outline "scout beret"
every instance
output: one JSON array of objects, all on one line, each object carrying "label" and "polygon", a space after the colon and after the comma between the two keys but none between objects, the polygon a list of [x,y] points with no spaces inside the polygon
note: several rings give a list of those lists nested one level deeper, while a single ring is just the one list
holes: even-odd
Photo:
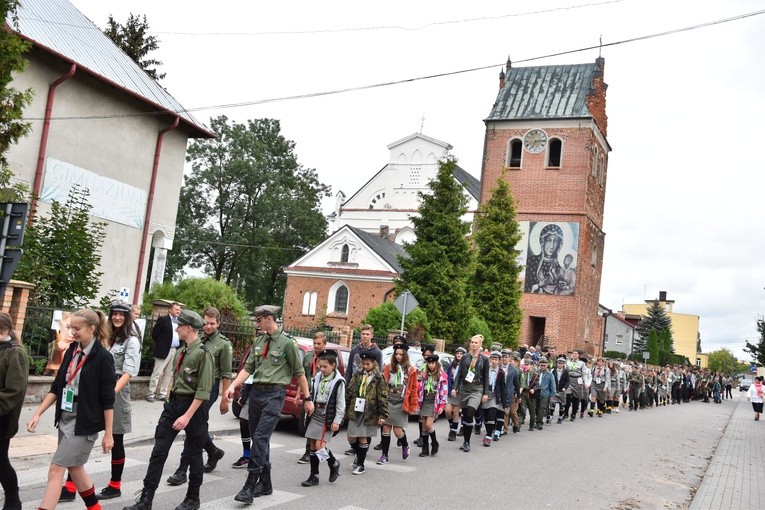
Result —
[{"label": "scout beret", "polygon": [[256,308],[254,312],[254,316],[257,317],[267,316],[270,315],[276,319],[281,310],[281,308],[277,306],[273,305],[261,305]]},{"label": "scout beret", "polygon": [[425,359],[426,362],[438,362],[439,360],[439,356],[435,354],[433,354],[426,356]]},{"label": "scout beret", "polygon": [[193,311],[185,309],[186,310],[182,310],[177,320],[179,324],[188,325],[196,329],[201,329],[204,325],[204,321],[201,316],[197,313]]},{"label": "scout beret", "polygon": [[359,354],[359,356],[362,360],[367,359],[375,360],[377,359],[374,353],[369,351],[364,351]]},{"label": "scout beret", "polygon": [[491,358],[500,358],[501,356],[500,352],[498,351],[492,351],[490,355]]},{"label": "scout beret", "polygon": [[393,350],[395,351],[400,349],[406,352],[408,351],[408,345],[404,343],[395,343],[393,346]]},{"label": "scout beret", "polygon": [[435,345],[429,344],[423,344],[421,347],[421,352],[431,351],[431,352],[435,351]]}]

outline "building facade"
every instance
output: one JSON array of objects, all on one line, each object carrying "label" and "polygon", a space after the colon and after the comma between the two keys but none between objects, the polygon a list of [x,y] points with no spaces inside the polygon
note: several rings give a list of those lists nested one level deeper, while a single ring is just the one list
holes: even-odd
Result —
[{"label": "building facade", "polygon": [[17,180],[25,183],[38,194],[37,215],[46,215],[53,201],[65,202],[71,187],[76,184],[88,189],[92,220],[106,222],[106,235],[102,250],[100,296],[127,288],[130,301],[139,302],[147,277],[150,252],[154,249],[152,282],[162,282],[166,252],[172,248],[188,138],[213,137],[212,133],[189,113],[160,85],[151,78],[89,20],[66,0],[25,0],[18,8],[18,35],[32,43],[26,70],[13,78],[12,86],[20,90],[31,89],[35,97],[23,114],[31,123],[31,132],[8,151],[7,158]]},{"label": "building facade", "polygon": [[481,203],[486,202],[499,179],[505,179],[510,185],[524,236],[518,247],[521,261],[527,268],[522,276],[524,293],[520,301],[524,316],[519,343],[538,346],[553,345],[560,349],[581,348],[596,354],[602,350],[602,318],[598,312],[604,242],[603,222],[609,147],[607,139],[606,86],[603,80],[604,60],[600,57],[592,64],[542,66],[514,68],[509,61],[500,76],[500,91],[486,121],[484,162],[481,177]]}]

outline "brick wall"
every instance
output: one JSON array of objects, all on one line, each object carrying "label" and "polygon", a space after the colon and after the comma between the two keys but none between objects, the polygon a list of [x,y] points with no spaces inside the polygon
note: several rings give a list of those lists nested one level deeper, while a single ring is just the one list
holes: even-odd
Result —
[{"label": "brick wall", "polygon": [[15,332],[20,339],[22,336],[24,323],[26,315],[30,292],[35,286],[26,282],[14,280],[10,280],[4,292],[0,298],[2,301],[0,304],[0,310],[9,314],[13,322]]},{"label": "brick wall", "polygon": [[[332,327],[348,326],[352,329],[359,327],[362,323],[368,311],[391,297],[394,286],[392,276],[389,281],[372,281],[344,279],[331,276],[326,277],[306,276],[290,274],[287,279],[283,310],[283,315],[285,326],[293,328],[311,328],[317,326],[326,315],[326,324]],[[344,315],[332,313],[327,314],[327,304],[330,288],[341,279],[345,283],[349,291],[348,314]],[[304,292],[317,292],[316,314],[312,316],[302,314]]]}]

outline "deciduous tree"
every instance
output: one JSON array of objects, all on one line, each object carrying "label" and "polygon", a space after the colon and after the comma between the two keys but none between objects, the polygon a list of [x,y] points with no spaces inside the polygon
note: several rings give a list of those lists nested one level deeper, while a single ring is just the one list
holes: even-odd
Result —
[{"label": "deciduous tree", "polygon": [[708,360],[708,368],[714,371],[719,371],[726,374],[736,372],[739,365],[738,361],[730,350],[726,348],[723,348],[709,353]]}]

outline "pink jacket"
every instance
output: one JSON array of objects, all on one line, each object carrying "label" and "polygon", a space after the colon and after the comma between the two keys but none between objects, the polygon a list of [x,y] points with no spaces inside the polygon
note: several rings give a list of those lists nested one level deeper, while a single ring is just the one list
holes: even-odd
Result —
[{"label": "pink jacket", "polygon": [[[435,400],[434,409],[435,415],[438,415],[444,408],[447,402],[448,391],[447,388],[448,384],[446,371],[442,369],[440,372],[440,379],[438,382]],[[420,378],[418,392],[418,400],[419,406],[421,409],[424,398],[426,380],[425,371],[423,371]]]}]

